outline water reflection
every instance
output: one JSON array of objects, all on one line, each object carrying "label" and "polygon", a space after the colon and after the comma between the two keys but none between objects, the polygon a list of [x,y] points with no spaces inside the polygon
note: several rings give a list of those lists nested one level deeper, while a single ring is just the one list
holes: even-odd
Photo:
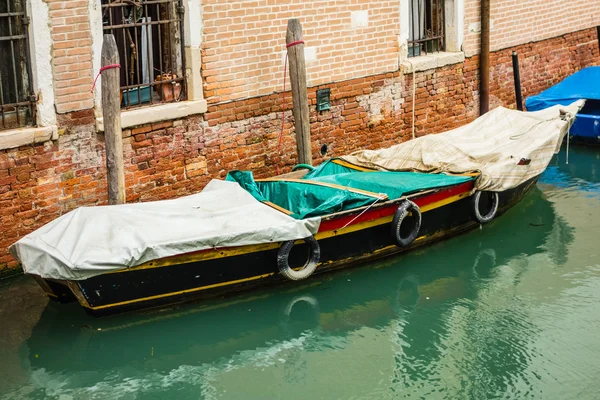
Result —
[{"label": "water reflection", "polygon": [[542,178],[542,182],[548,184],[561,188],[571,188],[580,191],[585,191],[600,192],[600,146],[592,147],[578,146],[569,150],[569,164],[566,163],[567,159],[566,150],[563,148],[558,155],[554,157]]},{"label": "water reflection", "polygon": [[522,395],[532,388],[526,373],[531,356],[527,345],[539,330],[528,318],[527,299],[514,296],[514,289],[541,256],[547,268],[559,268],[564,262],[573,231],[537,188],[516,207],[484,228],[403,256],[340,273],[323,276],[319,280],[166,311],[95,319],[85,316],[77,306],[48,305],[27,343],[22,364],[29,370],[30,382],[8,396],[36,398],[65,395],[81,398],[107,397],[156,398],[177,394],[177,398],[219,397],[226,398],[347,398],[366,396],[373,398],[393,398],[397,396],[485,398],[485,393],[501,393],[522,384]]}]

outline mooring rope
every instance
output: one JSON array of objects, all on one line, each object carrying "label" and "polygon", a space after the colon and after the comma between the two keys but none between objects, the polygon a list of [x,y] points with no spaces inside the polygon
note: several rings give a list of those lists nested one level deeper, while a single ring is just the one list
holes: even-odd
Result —
[{"label": "mooring rope", "polygon": [[[287,63],[288,55],[286,50],[284,66],[284,75],[282,93],[282,106],[281,104],[282,112],[282,119],[280,132],[277,149],[277,160],[276,167],[277,175],[281,174],[279,168],[280,156],[280,150],[285,120],[285,89],[286,83]],[[299,40],[286,44],[286,49],[292,46],[306,43],[302,40]]]},{"label": "mooring rope", "polygon": [[119,68],[121,67],[120,64],[111,64],[100,68],[95,78],[92,86],[91,91],[93,94],[96,84],[96,83],[99,77],[103,71],[114,68]]},{"label": "mooring rope", "polygon": [[361,213],[356,216],[342,227],[333,231],[336,233],[344,229],[351,224],[366,212],[373,206],[378,202],[387,198],[387,196],[383,194],[379,194],[383,197],[377,197],[374,202],[364,209]]}]

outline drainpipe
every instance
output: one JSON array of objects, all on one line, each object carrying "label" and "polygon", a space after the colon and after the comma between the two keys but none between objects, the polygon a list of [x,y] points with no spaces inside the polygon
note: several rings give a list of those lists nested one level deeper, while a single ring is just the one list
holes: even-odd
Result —
[{"label": "drainpipe", "polygon": [[523,111],[522,93],[521,89],[521,85],[519,65],[517,52],[513,50],[512,56],[513,68],[514,80],[516,99],[516,106],[518,111]]},{"label": "drainpipe", "polygon": [[480,62],[480,115],[482,115],[489,111],[489,62],[490,40],[490,31],[489,27],[490,19],[490,0],[481,0],[481,39]]}]

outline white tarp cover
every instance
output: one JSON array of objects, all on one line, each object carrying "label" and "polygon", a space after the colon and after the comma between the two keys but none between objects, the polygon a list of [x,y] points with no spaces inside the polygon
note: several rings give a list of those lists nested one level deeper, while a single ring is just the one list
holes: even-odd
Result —
[{"label": "white tarp cover", "polygon": [[81,280],[111,271],[136,266],[151,260],[211,248],[247,245],[292,240],[306,237],[317,232],[321,218],[296,220],[256,200],[236,183],[213,179],[200,193],[173,200],[110,206],[78,208],[38,229],[12,245],[10,251],[21,263],[26,273],[36,274],[45,278]]},{"label": "white tarp cover", "polygon": [[[500,191],[510,189],[540,174],[545,170],[553,155],[559,151],[564,136],[568,131],[577,113],[585,103],[581,100],[566,106],[554,106],[544,110],[532,112],[524,112],[498,107],[466,125],[440,134],[428,135],[381,150],[366,150],[358,151],[341,158],[353,164],[369,168],[392,171],[405,171],[462,173],[477,172],[482,173],[475,183],[477,190]],[[518,165],[521,159],[531,160],[530,165]],[[566,114],[561,119],[560,110],[564,110]]]}]

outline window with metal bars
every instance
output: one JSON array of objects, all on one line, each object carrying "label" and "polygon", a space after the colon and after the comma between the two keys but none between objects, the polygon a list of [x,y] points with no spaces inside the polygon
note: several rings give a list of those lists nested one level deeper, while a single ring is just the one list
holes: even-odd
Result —
[{"label": "window with metal bars", "polygon": [[409,10],[410,16],[409,20],[410,26],[409,30],[408,51],[408,56],[412,57],[445,50],[445,37],[444,4],[444,0],[409,0]]},{"label": "window with metal bars", "polygon": [[119,50],[120,65],[121,104],[122,108],[129,108],[160,103],[177,102],[186,98],[186,87],[184,57],[183,24],[184,7],[179,0],[102,0],[102,17],[104,33],[113,33]]},{"label": "window with metal bars", "polygon": [[26,14],[26,0],[0,0],[0,130],[13,129],[32,125],[35,120],[35,96],[32,91],[31,76],[32,78],[30,56],[28,42],[28,32],[29,20]]}]

